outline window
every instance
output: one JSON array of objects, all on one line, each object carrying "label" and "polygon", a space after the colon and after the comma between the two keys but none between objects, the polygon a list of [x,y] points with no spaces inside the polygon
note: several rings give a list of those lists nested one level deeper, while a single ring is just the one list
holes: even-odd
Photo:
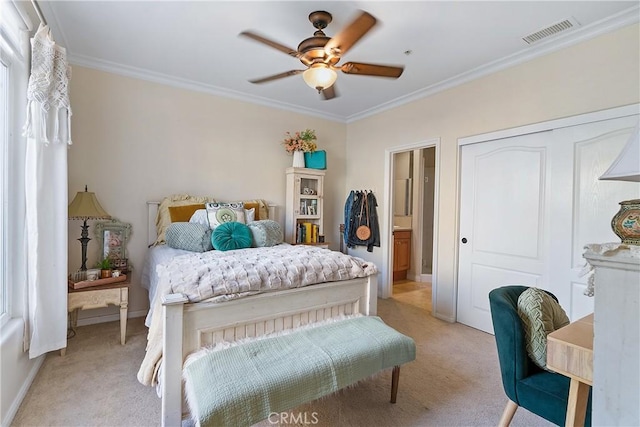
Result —
[{"label": "window", "polygon": [[0,183],[0,327],[14,317],[21,317],[26,279],[26,250],[24,241],[25,219],[25,191],[24,182],[26,145],[21,131],[24,123],[26,110],[26,93],[29,73],[28,68],[29,49],[28,30],[31,25],[26,14],[21,8],[23,2],[0,0]]},{"label": "window", "polygon": [[8,134],[8,106],[9,102],[8,79],[8,67],[5,61],[0,61],[0,319],[5,319],[8,309],[8,303],[9,298],[7,284],[8,280],[7,273],[7,240],[6,236],[7,224],[6,220],[8,200],[7,194],[7,176],[8,164],[7,160],[9,135]]}]

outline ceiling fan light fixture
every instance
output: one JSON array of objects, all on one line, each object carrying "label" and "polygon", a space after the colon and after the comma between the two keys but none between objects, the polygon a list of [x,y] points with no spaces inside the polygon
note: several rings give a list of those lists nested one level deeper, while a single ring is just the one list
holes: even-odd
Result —
[{"label": "ceiling fan light fixture", "polygon": [[323,63],[313,64],[313,65],[303,72],[303,78],[306,84],[319,92],[332,86],[335,82],[337,78],[337,73],[326,64]]}]

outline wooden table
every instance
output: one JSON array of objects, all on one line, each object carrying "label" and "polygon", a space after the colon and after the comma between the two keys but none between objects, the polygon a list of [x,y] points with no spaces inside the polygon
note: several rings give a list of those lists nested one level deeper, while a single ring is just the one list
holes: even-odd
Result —
[{"label": "wooden table", "polygon": [[[110,304],[116,305],[120,307],[120,340],[122,345],[125,345],[127,320],[129,280],[107,285],[77,289],[68,288],[68,312],[71,313],[71,329],[75,332],[77,326],[78,310],[107,307]],[[60,354],[64,356],[66,352],[66,348],[62,348]]]},{"label": "wooden table", "polygon": [[553,332],[547,336],[547,368],[571,378],[565,426],[584,426],[589,391],[593,381],[593,313]]}]

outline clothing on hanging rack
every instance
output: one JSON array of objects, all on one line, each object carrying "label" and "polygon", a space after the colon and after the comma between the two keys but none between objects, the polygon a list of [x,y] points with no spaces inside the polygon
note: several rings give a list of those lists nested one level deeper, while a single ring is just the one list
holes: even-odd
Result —
[{"label": "clothing on hanging rack", "polygon": [[[367,246],[367,251],[372,252],[375,246],[380,247],[380,236],[378,219],[377,214],[377,201],[372,191],[359,191],[351,190],[345,204],[345,225],[343,238],[348,248],[353,248],[356,246]],[[356,232],[359,226],[366,226],[370,229],[370,233],[369,237],[363,240],[357,236]]]}]

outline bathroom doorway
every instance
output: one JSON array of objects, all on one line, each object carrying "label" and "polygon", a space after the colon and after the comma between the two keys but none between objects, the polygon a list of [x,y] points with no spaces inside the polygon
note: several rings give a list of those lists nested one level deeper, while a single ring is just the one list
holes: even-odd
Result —
[{"label": "bathroom doorway", "polygon": [[437,185],[437,141],[430,141],[404,150],[398,150],[390,153],[390,189],[389,201],[392,201],[390,208],[389,265],[387,270],[389,274],[388,286],[383,287],[383,297],[390,296],[431,311],[433,296],[436,292],[435,273],[435,237]]}]

